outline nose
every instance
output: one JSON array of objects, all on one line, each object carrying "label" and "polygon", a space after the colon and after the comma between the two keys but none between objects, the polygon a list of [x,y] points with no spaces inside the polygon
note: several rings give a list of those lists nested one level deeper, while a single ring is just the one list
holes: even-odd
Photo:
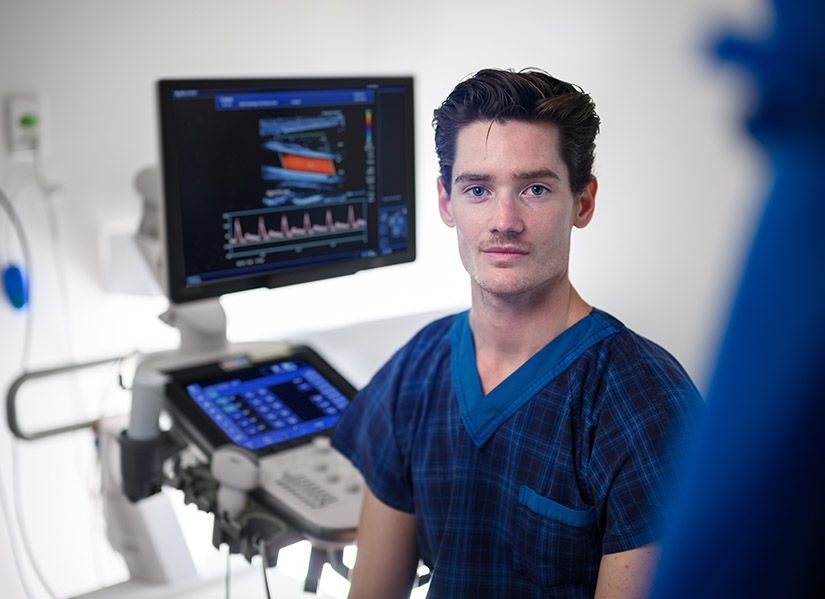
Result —
[{"label": "nose", "polygon": [[501,234],[506,234],[521,233],[524,229],[524,224],[518,200],[509,194],[503,194],[492,203],[495,211],[491,223],[491,231]]}]

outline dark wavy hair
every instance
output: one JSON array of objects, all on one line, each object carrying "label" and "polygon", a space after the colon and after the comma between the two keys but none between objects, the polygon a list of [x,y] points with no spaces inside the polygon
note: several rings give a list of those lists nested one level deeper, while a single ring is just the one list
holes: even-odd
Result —
[{"label": "dark wavy hair", "polygon": [[451,187],[457,135],[462,127],[477,121],[505,121],[545,122],[555,124],[560,134],[560,152],[569,172],[571,189],[576,194],[581,193],[591,179],[595,152],[595,138],[599,130],[600,121],[593,100],[577,86],[557,79],[542,70],[528,69],[517,72],[511,70],[485,69],[458,84],[445,100],[434,112],[435,141],[442,179],[448,194]]}]

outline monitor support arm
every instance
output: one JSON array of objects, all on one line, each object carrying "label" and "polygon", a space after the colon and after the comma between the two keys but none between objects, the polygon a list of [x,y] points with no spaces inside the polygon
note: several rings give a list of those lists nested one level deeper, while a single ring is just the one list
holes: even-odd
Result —
[{"label": "monitor support arm", "polygon": [[190,302],[183,304],[171,304],[167,311],[158,316],[165,323],[178,329],[181,335],[178,353],[199,355],[225,351],[228,344],[226,334],[226,315],[217,298]]}]

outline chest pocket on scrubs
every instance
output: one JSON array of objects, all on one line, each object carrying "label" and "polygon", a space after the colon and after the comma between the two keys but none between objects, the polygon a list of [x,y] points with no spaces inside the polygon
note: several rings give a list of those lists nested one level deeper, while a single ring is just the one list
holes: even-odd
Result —
[{"label": "chest pocket on scrubs", "polygon": [[595,512],[593,508],[585,510],[572,509],[539,494],[524,484],[519,489],[518,501],[510,529],[513,566],[514,572],[545,588],[563,584],[581,584],[587,586],[595,585],[601,551]]}]

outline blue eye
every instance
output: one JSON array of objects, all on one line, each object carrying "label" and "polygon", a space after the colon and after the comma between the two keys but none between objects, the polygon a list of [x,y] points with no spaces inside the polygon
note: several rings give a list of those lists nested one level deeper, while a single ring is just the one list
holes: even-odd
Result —
[{"label": "blue eye", "polygon": [[535,184],[537,185],[531,185],[528,189],[530,195],[535,196],[540,196],[545,194],[550,191],[543,185]]},{"label": "blue eye", "polygon": [[489,192],[484,186],[477,185],[473,185],[475,186],[470,186],[464,189],[463,193],[471,200],[480,200],[486,198]]}]

